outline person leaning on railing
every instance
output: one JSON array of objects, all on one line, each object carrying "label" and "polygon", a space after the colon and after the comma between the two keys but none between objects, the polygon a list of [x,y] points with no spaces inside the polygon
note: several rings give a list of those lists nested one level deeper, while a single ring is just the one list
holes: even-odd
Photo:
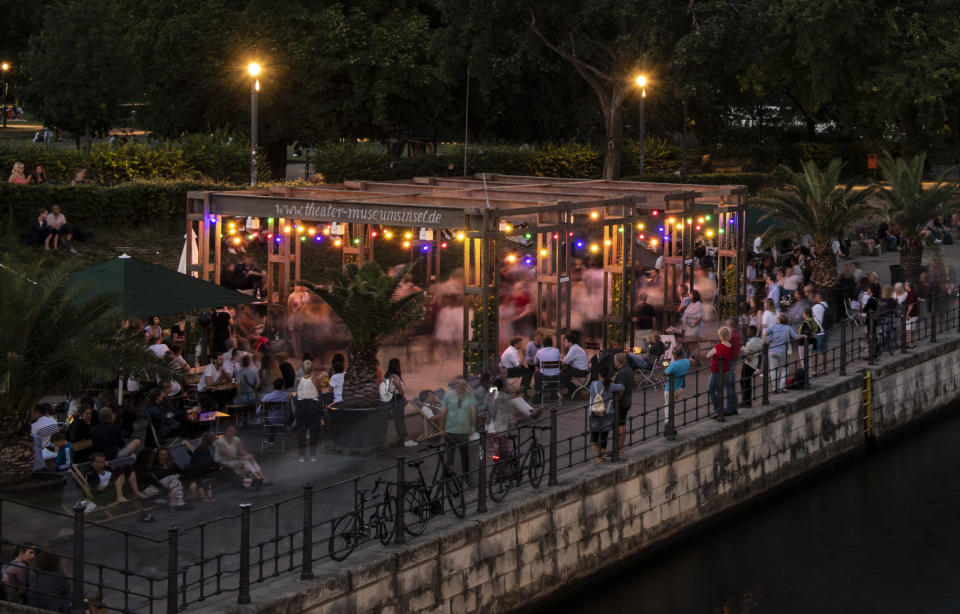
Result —
[{"label": "person leaning on railing", "polygon": [[798,339],[797,332],[787,325],[787,315],[782,313],[777,316],[777,323],[763,332],[763,340],[769,345],[769,356],[771,368],[770,372],[774,386],[774,393],[786,390],[787,371],[786,367],[790,341]]}]

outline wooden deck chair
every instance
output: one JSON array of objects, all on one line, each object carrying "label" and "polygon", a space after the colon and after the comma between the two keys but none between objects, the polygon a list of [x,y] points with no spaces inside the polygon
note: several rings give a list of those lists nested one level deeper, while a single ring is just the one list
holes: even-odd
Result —
[{"label": "wooden deck chair", "polygon": [[427,405],[423,405],[416,397],[408,402],[420,414],[423,419],[423,431],[417,439],[417,441],[423,441],[438,437],[445,437],[445,430],[440,426],[435,414],[434,408]]},{"label": "wooden deck chair", "polygon": [[[108,521],[142,513],[144,508],[135,498],[131,498],[127,503],[113,503],[106,506],[97,505],[97,507],[86,515],[91,520],[101,520]],[[93,503],[94,499],[84,474],[78,465],[72,465],[67,471],[69,476],[83,495],[86,501]]]}]

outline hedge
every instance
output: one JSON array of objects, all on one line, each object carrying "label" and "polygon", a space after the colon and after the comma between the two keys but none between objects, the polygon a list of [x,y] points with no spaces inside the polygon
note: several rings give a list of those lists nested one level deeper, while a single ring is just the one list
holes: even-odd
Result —
[{"label": "hedge", "polygon": [[[436,156],[390,158],[383,147],[376,144],[349,144],[322,145],[310,155],[310,164],[330,183],[337,183],[347,180],[384,180],[405,179],[415,176],[461,175],[463,171],[463,146],[446,147]],[[552,177],[598,178],[602,175],[603,151],[595,146],[573,143],[561,145],[550,144],[541,147],[484,145],[470,146],[467,161],[469,173],[481,172]],[[662,139],[649,138],[645,142],[645,169],[655,172],[669,171],[679,167],[679,153]],[[639,164],[639,148],[636,142],[626,141],[623,150],[622,175],[637,173]]]},{"label": "hedge", "polygon": [[[44,166],[48,180],[57,183],[69,183],[77,169],[87,168],[97,182],[103,184],[115,184],[136,179],[202,180],[242,182],[249,174],[249,151],[246,143],[235,139],[201,135],[189,135],[177,141],[147,144],[133,143],[123,146],[95,145],[87,150],[60,147],[48,148],[40,144],[22,143],[0,145],[0,172],[8,173],[15,162],[23,162],[28,173],[38,164]],[[264,158],[258,166],[266,173],[268,166]],[[268,178],[261,173],[260,180]]]},{"label": "hedge", "polygon": [[113,186],[81,185],[54,185],[24,186],[0,182],[0,201],[3,205],[4,222],[11,218],[16,227],[25,228],[41,208],[48,208],[55,204],[60,206],[69,221],[88,228],[96,227],[154,225],[158,223],[185,222],[186,193],[193,190],[209,190],[242,189],[242,186],[231,186],[209,182],[155,180],[151,181],[137,180]]}]

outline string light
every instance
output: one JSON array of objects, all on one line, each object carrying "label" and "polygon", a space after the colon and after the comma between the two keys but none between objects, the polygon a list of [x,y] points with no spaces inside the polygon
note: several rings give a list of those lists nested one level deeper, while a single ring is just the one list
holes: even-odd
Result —
[{"label": "string light", "polygon": [[638,227],[639,230],[643,230],[645,229],[645,225],[642,223],[638,223],[637,227]]},{"label": "string light", "polygon": [[431,247],[427,244],[424,244],[421,249],[423,250],[421,251],[428,252],[430,248]]},{"label": "string light", "polygon": [[275,242],[279,244],[281,241],[281,236],[280,238],[279,236],[275,238]]},{"label": "string light", "polygon": [[305,232],[305,228],[303,226],[299,226],[297,229],[298,234],[302,234]]},{"label": "string light", "polygon": [[300,241],[302,242],[306,241],[307,237],[305,236],[300,236]]},{"label": "string light", "polygon": [[599,251],[599,245],[598,245],[594,243],[590,245],[590,251],[594,253],[600,252]]},{"label": "string light", "polygon": [[608,239],[604,241],[605,246],[609,246],[612,245],[612,241],[609,239]]},{"label": "string light", "polygon": [[659,215],[659,211],[657,210],[652,210],[651,215],[653,216],[657,216]]},{"label": "string light", "polygon": [[524,262],[528,266],[533,264],[533,260],[530,256],[526,256],[528,257],[525,257]]},{"label": "string light", "polygon": [[581,241],[577,241],[576,243],[576,247],[578,248],[582,248],[583,246],[583,242]]},{"label": "string light", "polygon": [[667,223],[668,225],[672,225],[676,222],[675,218],[671,217],[667,219]]},{"label": "string light", "polygon": [[310,236],[312,236],[316,235],[316,229],[311,227],[308,232]]},{"label": "string light", "polygon": [[442,242],[440,245],[441,249],[447,249],[448,245],[448,243],[446,242]]},{"label": "string light", "polygon": [[360,238],[355,238],[353,241],[353,242],[355,245],[359,245],[360,243]]},{"label": "string light", "polygon": [[378,232],[375,230],[371,230],[370,233],[371,238],[375,238],[378,236]]},{"label": "string light", "polygon": [[235,239],[234,237],[234,243],[235,245],[239,245],[242,243],[242,239],[240,237],[236,237]]},{"label": "string light", "polygon": [[524,236],[526,240],[528,240],[532,239],[532,234],[528,232],[527,234],[526,232]]},{"label": "string light", "polygon": [[653,238],[650,242],[651,246],[656,246],[658,243],[657,239]]},{"label": "string light", "polygon": [[329,235],[331,232],[331,230],[329,226],[323,228],[322,233],[325,235]]},{"label": "string light", "polygon": [[406,239],[412,239],[413,235],[412,232],[407,231],[404,236],[405,236]]},{"label": "string light", "polygon": [[697,219],[697,223],[699,224],[703,224],[705,218],[703,217],[698,217]]},{"label": "string light", "polygon": [[706,221],[710,221],[711,220],[711,216],[709,215],[705,215],[704,218]]},{"label": "string light", "polygon": [[322,235],[318,235],[315,237],[315,241],[317,242],[321,242],[323,238],[323,236]]},{"label": "string light", "polygon": [[540,254],[543,258],[544,257],[548,256],[548,252],[549,253],[547,249],[542,249],[540,250]]},{"label": "string light", "polygon": [[507,262],[512,264],[516,261],[516,257],[515,255],[511,253],[506,256],[506,258]]},{"label": "string light", "polygon": [[714,234],[713,230],[708,229],[706,232],[706,236],[709,238],[714,236]]},{"label": "string light", "polygon": [[384,232],[384,236],[386,239],[390,239],[393,237],[393,233],[391,231],[387,230],[385,231]]},{"label": "string light", "polygon": [[270,217],[272,218],[268,218],[268,223],[272,223],[274,222],[274,218]]},{"label": "string light", "polygon": [[510,232],[512,231],[512,228],[511,224],[507,223],[504,228],[505,232],[509,233]]},{"label": "string light", "polygon": [[284,230],[285,233],[290,233],[292,230],[291,225],[290,227],[289,225],[285,227]]},{"label": "string light", "polygon": [[465,238],[465,233],[463,232],[458,232],[456,235],[456,239],[459,241],[463,241]]},{"label": "string light", "polygon": [[407,248],[409,248],[411,244],[410,245],[410,241],[404,241],[402,245],[402,247]]},{"label": "string light", "polygon": [[341,247],[342,243],[342,239],[338,238],[336,240],[335,238],[334,245],[337,247]]},{"label": "string light", "polygon": [[591,219],[596,220],[599,218],[599,213],[596,211],[592,211],[590,214]]}]

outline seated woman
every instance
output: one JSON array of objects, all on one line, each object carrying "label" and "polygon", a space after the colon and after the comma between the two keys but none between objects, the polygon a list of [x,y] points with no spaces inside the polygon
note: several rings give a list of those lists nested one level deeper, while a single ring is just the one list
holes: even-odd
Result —
[{"label": "seated woman", "polygon": [[181,483],[181,490],[183,484],[186,483],[190,498],[198,498],[204,502],[212,502],[212,488],[206,490],[198,488],[198,483],[194,480],[181,480],[181,476],[185,476],[185,471],[174,462],[169,449],[163,447],[157,450],[152,469],[154,475],[162,484],[166,478],[170,476],[176,477]]},{"label": "seated woman", "polygon": [[216,440],[214,433],[207,431],[202,435],[196,448],[191,455],[189,462],[183,469],[182,476],[189,479],[195,479],[213,477],[225,467],[221,463],[216,460],[214,447]]},{"label": "seated woman", "polygon": [[656,362],[666,351],[666,346],[661,340],[659,332],[653,330],[647,338],[648,345],[645,352],[642,356],[637,354],[627,353],[628,359],[633,369],[651,370]]},{"label": "seated woman", "polygon": [[168,498],[170,506],[176,510],[185,511],[193,508],[184,502],[183,486],[178,475],[169,472],[162,478],[156,475],[155,470],[156,453],[150,448],[144,448],[137,456],[133,469],[137,479],[138,486],[145,497],[154,497],[165,492]]},{"label": "seated woman", "polygon": [[241,439],[236,436],[236,428],[231,425],[226,428],[223,437],[215,441],[215,450],[217,461],[230,468],[242,478],[244,487],[270,485],[272,484],[264,475],[261,468],[253,456],[244,447]]}]

